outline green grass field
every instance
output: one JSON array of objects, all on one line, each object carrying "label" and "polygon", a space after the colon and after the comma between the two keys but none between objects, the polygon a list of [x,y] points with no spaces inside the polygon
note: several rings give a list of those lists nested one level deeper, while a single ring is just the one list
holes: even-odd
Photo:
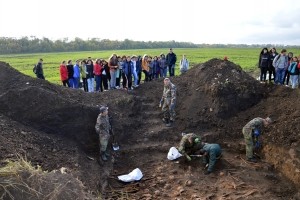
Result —
[{"label": "green grass field", "polygon": [[[162,53],[167,54],[169,49],[140,49],[138,50],[129,50],[107,51],[76,52],[53,53],[33,54],[0,55],[0,60],[9,63],[13,67],[25,74],[31,76],[35,76],[32,71],[34,64],[36,64],[39,58],[43,58],[44,62],[44,73],[47,80],[53,83],[60,84],[59,66],[62,61],[70,59],[74,61],[78,59],[86,59],[87,57],[107,59],[112,53],[116,53],[119,55],[142,55],[147,54],[152,56],[159,55]],[[174,53],[176,53],[178,59],[176,74],[177,76],[179,74],[178,65],[179,61],[184,53],[186,55],[192,66],[199,63],[205,62],[213,58],[218,58],[223,59],[226,55],[229,59],[229,60],[239,65],[246,71],[253,71],[257,69],[258,58],[261,48],[198,48],[196,49],[173,49]],[[293,55],[300,55],[300,49],[287,49],[295,54]]]}]

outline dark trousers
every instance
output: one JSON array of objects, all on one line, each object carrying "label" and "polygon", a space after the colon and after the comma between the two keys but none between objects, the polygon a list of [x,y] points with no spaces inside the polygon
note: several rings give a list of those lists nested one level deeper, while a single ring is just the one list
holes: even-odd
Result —
[{"label": "dark trousers", "polygon": [[82,78],[83,82],[83,88],[85,92],[88,92],[88,88],[87,79],[86,78]]},{"label": "dark trousers", "polygon": [[169,68],[169,74],[170,76],[174,76],[175,74],[175,65],[170,65],[168,66]]},{"label": "dark trousers", "polygon": [[271,68],[270,66],[268,70],[269,74],[269,81],[270,83],[272,79],[272,75],[273,75],[273,79],[275,83],[276,74],[275,69],[275,67],[271,66]]},{"label": "dark trousers", "polygon": [[132,74],[130,74],[126,76],[128,84],[128,89],[131,89],[132,85]]},{"label": "dark trousers", "polygon": [[101,91],[102,92],[103,91],[102,84],[102,80],[101,75],[95,75],[96,87],[96,91]]},{"label": "dark trousers", "polygon": [[137,73],[138,77],[138,86],[140,83],[142,73],[140,72]]},{"label": "dark trousers", "polygon": [[290,74],[287,69],[285,72],[284,80],[283,81],[283,85],[286,80],[286,85],[289,85],[290,75]]},{"label": "dark trousers", "polygon": [[268,67],[261,67],[260,70],[261,70],[260,81],[266,81],[266,77],[268,69],[266,68]]},{"label": "dark trousers", "polygon": [[108,90],[108,80],[106,75],[102,75],[102,79],[104,90]]},{"label": "dark trousers", "polygon": [[149,78],[149,72],[145,70],[143,70],[143,72],[145,76],[145,81],[144,79],[145,82],[149,81],[150,76]]},{"label": "dark trousers", "polygon": [[63,80],[62,82],[63,86],[66,86],[64,87],[68,86],[69,88],[69,84],[68,80]]},{"label": "dark trousers", "polygon": [[122,73],[122,77],[123,81],[122,82],[123,88],[127,88],[127,78],[125,74],[126,73]]},{"label": "dark trousers", "polygon": [[36,78],[43,79],[45,80],[45,78],[43,74],[37,74],[36,76],[38,77]]}]

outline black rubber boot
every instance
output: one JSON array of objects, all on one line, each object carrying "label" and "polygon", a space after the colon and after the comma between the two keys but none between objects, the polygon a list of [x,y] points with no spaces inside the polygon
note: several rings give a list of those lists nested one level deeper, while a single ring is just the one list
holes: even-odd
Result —
[{"label": "black rubber boot", "polygon": [[101,158],[103,161],[107,161],[108,160],[105,154],[105,152],[101,152]]},{"label": "black rubber boot", "polygon": [[107,151],[105,151],[105,156],[110,157],[110,153]]}]

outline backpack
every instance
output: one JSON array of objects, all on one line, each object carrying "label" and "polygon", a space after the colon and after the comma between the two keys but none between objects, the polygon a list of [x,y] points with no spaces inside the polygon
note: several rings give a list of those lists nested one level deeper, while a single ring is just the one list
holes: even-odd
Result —
[{"label": "backpack", "polygon": [[37,74],[37,65],[34,65],[33,70],[34,73]]}]

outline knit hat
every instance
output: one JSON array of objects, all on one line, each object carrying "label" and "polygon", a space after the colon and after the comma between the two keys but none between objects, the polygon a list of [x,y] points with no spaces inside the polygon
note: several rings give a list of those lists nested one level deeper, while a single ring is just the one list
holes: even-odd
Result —
[{"label": "knit hat", "polygon": [[108,107],[102,106],[100,108],[100,113],[102,113],[108,110]]}]

